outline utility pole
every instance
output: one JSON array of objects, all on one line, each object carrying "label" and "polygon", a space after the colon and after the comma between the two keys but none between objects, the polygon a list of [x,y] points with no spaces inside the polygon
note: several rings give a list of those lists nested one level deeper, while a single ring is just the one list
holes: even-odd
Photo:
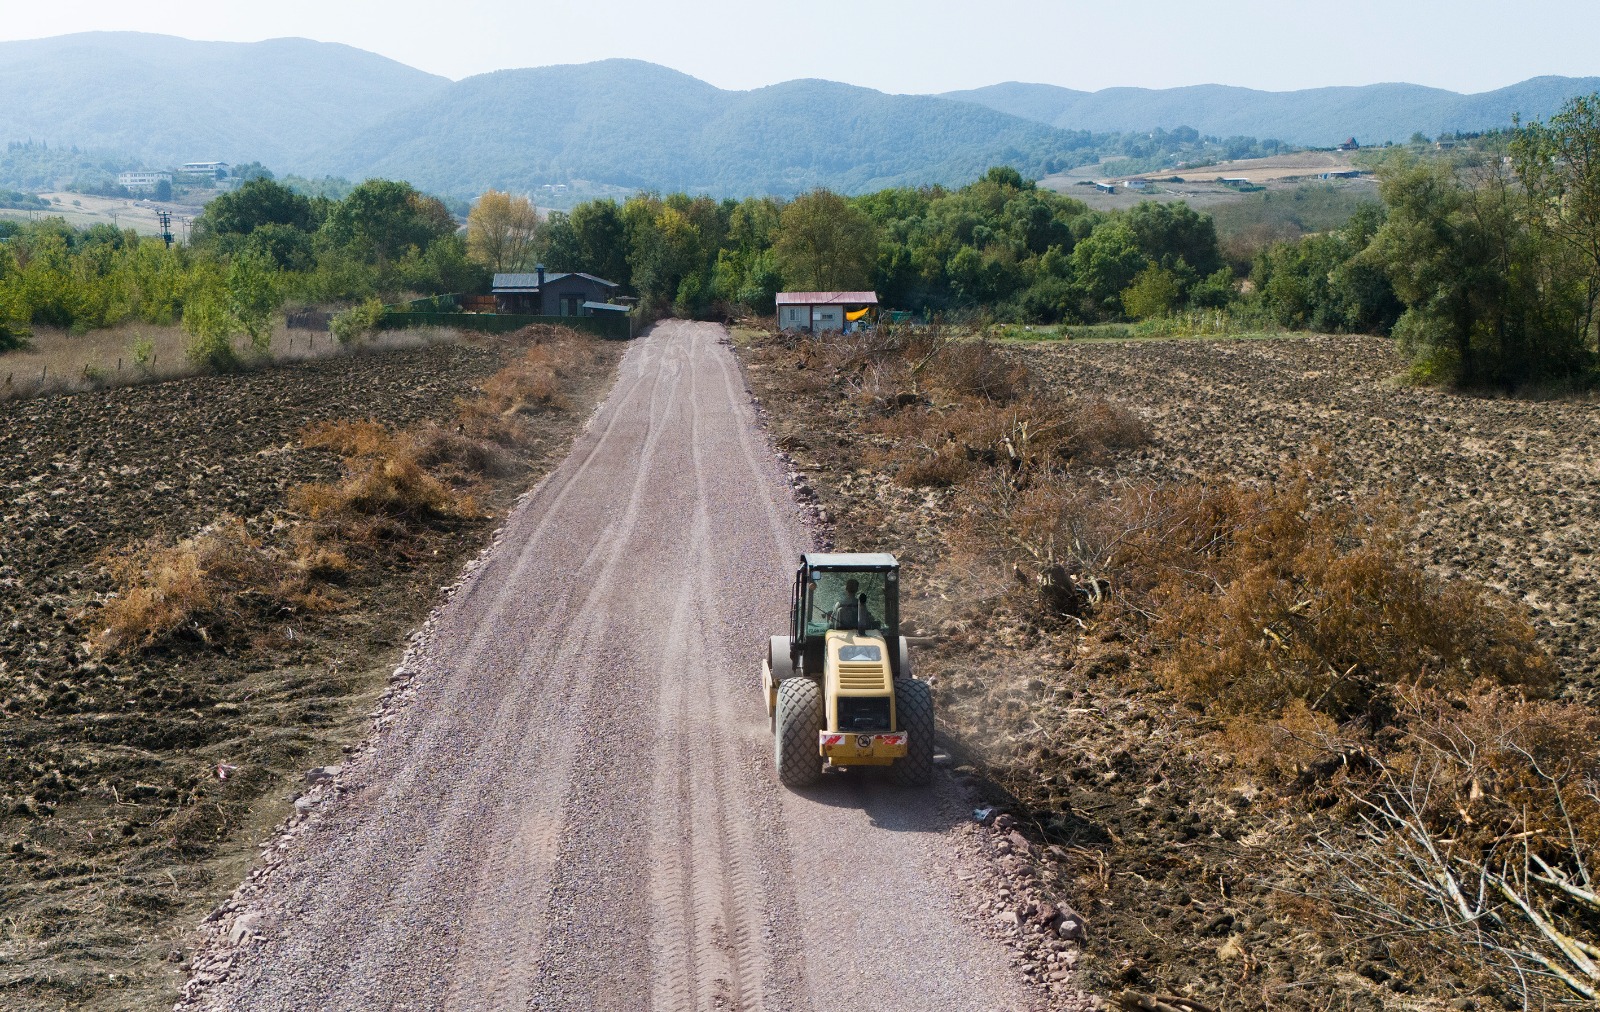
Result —
[{"label": "utility pole", "polygon": [[174,237],[171,231],[171,212],[164,209],[157,209],[156,213],[161,230],[161,236],[169,249],[173,244]]}]

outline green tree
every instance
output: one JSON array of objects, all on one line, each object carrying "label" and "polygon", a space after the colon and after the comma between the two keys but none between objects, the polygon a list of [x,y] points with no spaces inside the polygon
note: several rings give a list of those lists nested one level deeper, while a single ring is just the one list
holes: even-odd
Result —
[{"label": "green tree", "polygon": [[1144,320],[1169,315],[1178,305],[1182,298],[1182,290],[1178,277],[1171,271],[1161,267],[1151,265],[1137,275],[1129,286],[1121,294],[1120,298],[1125,312],[1136,319]]},{"label": "green tree", "polygon": [[1186,288],[1190,280],[1211,275],[1223,266],[1223,259],[1218,242],[1214,223],[1210,216],[1199,214],[1182,202],[1168,203],[1142,201],[1128,213],[1126,220],[1135,235],[1140,250],[1148,261],[1180,276]]},{"label": "green tree", "polygon": [[233,236],[244,237],[266,224],[285,226],[302,231],[311,231],[317,227],[311,200],[268,178],[252,178],[233,191],[220,194],[206,205],[205,211],[195,220],[193,232],[197,242],[202,243],[214,237]]},{"label": "green tree", "polygon": [[576,252],[576,264],[556,269],[579,270],[613,281],[626,288],[633,286],[628,261],[627,234],[619,206],[611,198],[581,203],[571,212],[570,221]]},{"label": "green tree", "polygon": [[411,249],[425,250],[433,241],[457,232],[456,222],[442,202],[417,191],[408,183],[380,179],[367,181],[355,187],[345,199],[334,205],[320,229],[322,240],[330,248],[339,250],[366,263],[381,265],[398,261]]},{"label": "green tree", "polygon": [[188,296],[184,308],[182,326],[190,336],[185,349],[186,355],[194,365],[219,371],[227,371],[238,367],[239,361],[232,339],[241,331],[238,319],[229,309],[229,292],[220,280],[213,278],[198,285]]},{"label": "green tree", "polygon": [[1600,244],[1600,93],[1570,99],[1549,121],[1518,128],[1509,149],[1516,175],[1529,198],[1530,222],[1540,238],[1549,241],[1570,265],[1575,294],[1581,301],[1581,311],[1574,322],[1577,350],[1591,359],[1600,349]]},{"label": "green tree", "polygon": [[1467,186],[1447,164],[1427,163],[1402,166],[1388,173],[1381,184],[1389,215],[1374,237],[1368,254],[1385,269],[1405,309],[1394,332],[1422,374],[1471,386],[1495,385],[1509,388],[1533,379],[1570,375],[1582,364],[1575,341],[1583,303],[1562,260],[1530,223],[1529,193],[1512,184],[1495,161]]},{"label": "green tree", "polygon": [[270,347],[273,316],[284,300],[273,261],[267,255],[254,251],[247,251],[232,258],[226,280],[228,298],[227,307],[237,324],[237,330],[247,334],[255,350],[264,354]]},{"label": "green tree", "polygon": [[869,286],[879,250],[877,228],[868,216],[843,197],[820,188],[797,198],[782,210],[774,250],[777,264],[786,285],[795,290],[860,290]]},{"label": "green tree", "polygon": [[1071,258],[1075,277],[1089,300],[1098,308],[1114,314],[1122,310],[1118,296],[1149,263],[1139,247],[1137,235],[1125,220],[1114,218],[1101,224],[1073,248]]}]

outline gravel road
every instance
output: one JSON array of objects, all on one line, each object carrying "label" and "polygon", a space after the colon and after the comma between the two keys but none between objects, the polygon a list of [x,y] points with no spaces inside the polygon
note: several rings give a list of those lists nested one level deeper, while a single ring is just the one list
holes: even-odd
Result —
[{"label": "gravel road", "polygon": [[222,981],[198,992],[196,1006],[220,1009],[804,1009],[881,1004],[910,1009],[1024,1009],[1035,1001],[1009,969],[1007,951],[967,926],[954,887],[955,848],[945,831],[962,813],[950,791],[903,791],[868,776],[840,776],[803,795],[779,789],[771,769],[771,741],[756,684],[765,637],[784,627],[792,565],[809,543],[780,465],[770,454],[721,327],[667,321],[629,348],[615,388],[565,462],[511,515],[496,547],[440,612],[412,661],[411,697],[371,748],[340,774],[338,799],[310,818],[249,904],[256,932]]}]

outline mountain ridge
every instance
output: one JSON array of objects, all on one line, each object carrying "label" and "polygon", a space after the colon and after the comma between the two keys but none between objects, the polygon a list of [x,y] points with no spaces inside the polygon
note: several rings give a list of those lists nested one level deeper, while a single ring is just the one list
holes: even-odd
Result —
[{"label": "mountain ridge", "polygon": [[252,43],[199,42],[166,35],[130,32],[88,32],[42,39],[0,43],[0,138],[123,151],[159,164],[206,160],[289,162],[308,146],[323,146],[412,102],[421,93],[451,84],[445,79],[348,45],[289,38]]},{"label": "mountain ridge", "polygon": [[472,196],[489,186],[521,190],[579,182],[598,192],[678,188],[732,195],[766,192],[785,194],[820,185],[852,193],[884,186],[963,182],[1000,163],[1034,176],[1096,158],[1096,137],[1189,127],[1206,136],[1275,138],[1305,146],[1330,146],[1353,134],[1363,143],[1509,125],[1514,112],[1533,119],[1550,115],[1569,97],[1600,89],[1600,78],[1541,77],[1474,95],[1401,83],[1273,92],[1214,84],[1168,89],[1114,88],[1091,92],[1016,81],[939,95],[898,95],[812,77],[746,90],[726,90],[653,62],[623,59],[496,71],[453,81],[352,46],[289,37],[252,43],[202,42],[148,32],[91,32],[0,44],[0,141],[31,140],[127,154],[154,167],[194,160],[260,161],[281,172],[397,176],[453,196]]},{"label": "mountain ridge", "polygon": [[1600,77],[1573,78],[1547,75],[1489,91],[1469,94],[1401,82],[1275,92],[1212,83],[1167,89],[1118,87],[1089,92],[1042,84],[1012,81],[977,89],[941,93],[942,98],[971,102],[1063,129],[1128,132],[1188,126],[1206,135],[1269,137],[1304,146],[1330,146],[1351,135],[1364,142],[1404,141],[1417,132],[1432,136],[1448,131],[1472,132],[1509,126],[1514,113],[1527,119],[1551,116],[1567,98],[1600,90]]}]

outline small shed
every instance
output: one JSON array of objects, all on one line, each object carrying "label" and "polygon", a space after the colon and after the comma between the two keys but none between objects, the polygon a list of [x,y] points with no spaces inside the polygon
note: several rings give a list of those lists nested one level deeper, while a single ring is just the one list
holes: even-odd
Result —
[{"label": "small shed", "polygon": [[870,291],[848,292],[783,292],[776,296],[779,329],[785,331],[801,330],[816,333],[831,331],[848,332],[871,320],[878,306],[877,293]]}]

